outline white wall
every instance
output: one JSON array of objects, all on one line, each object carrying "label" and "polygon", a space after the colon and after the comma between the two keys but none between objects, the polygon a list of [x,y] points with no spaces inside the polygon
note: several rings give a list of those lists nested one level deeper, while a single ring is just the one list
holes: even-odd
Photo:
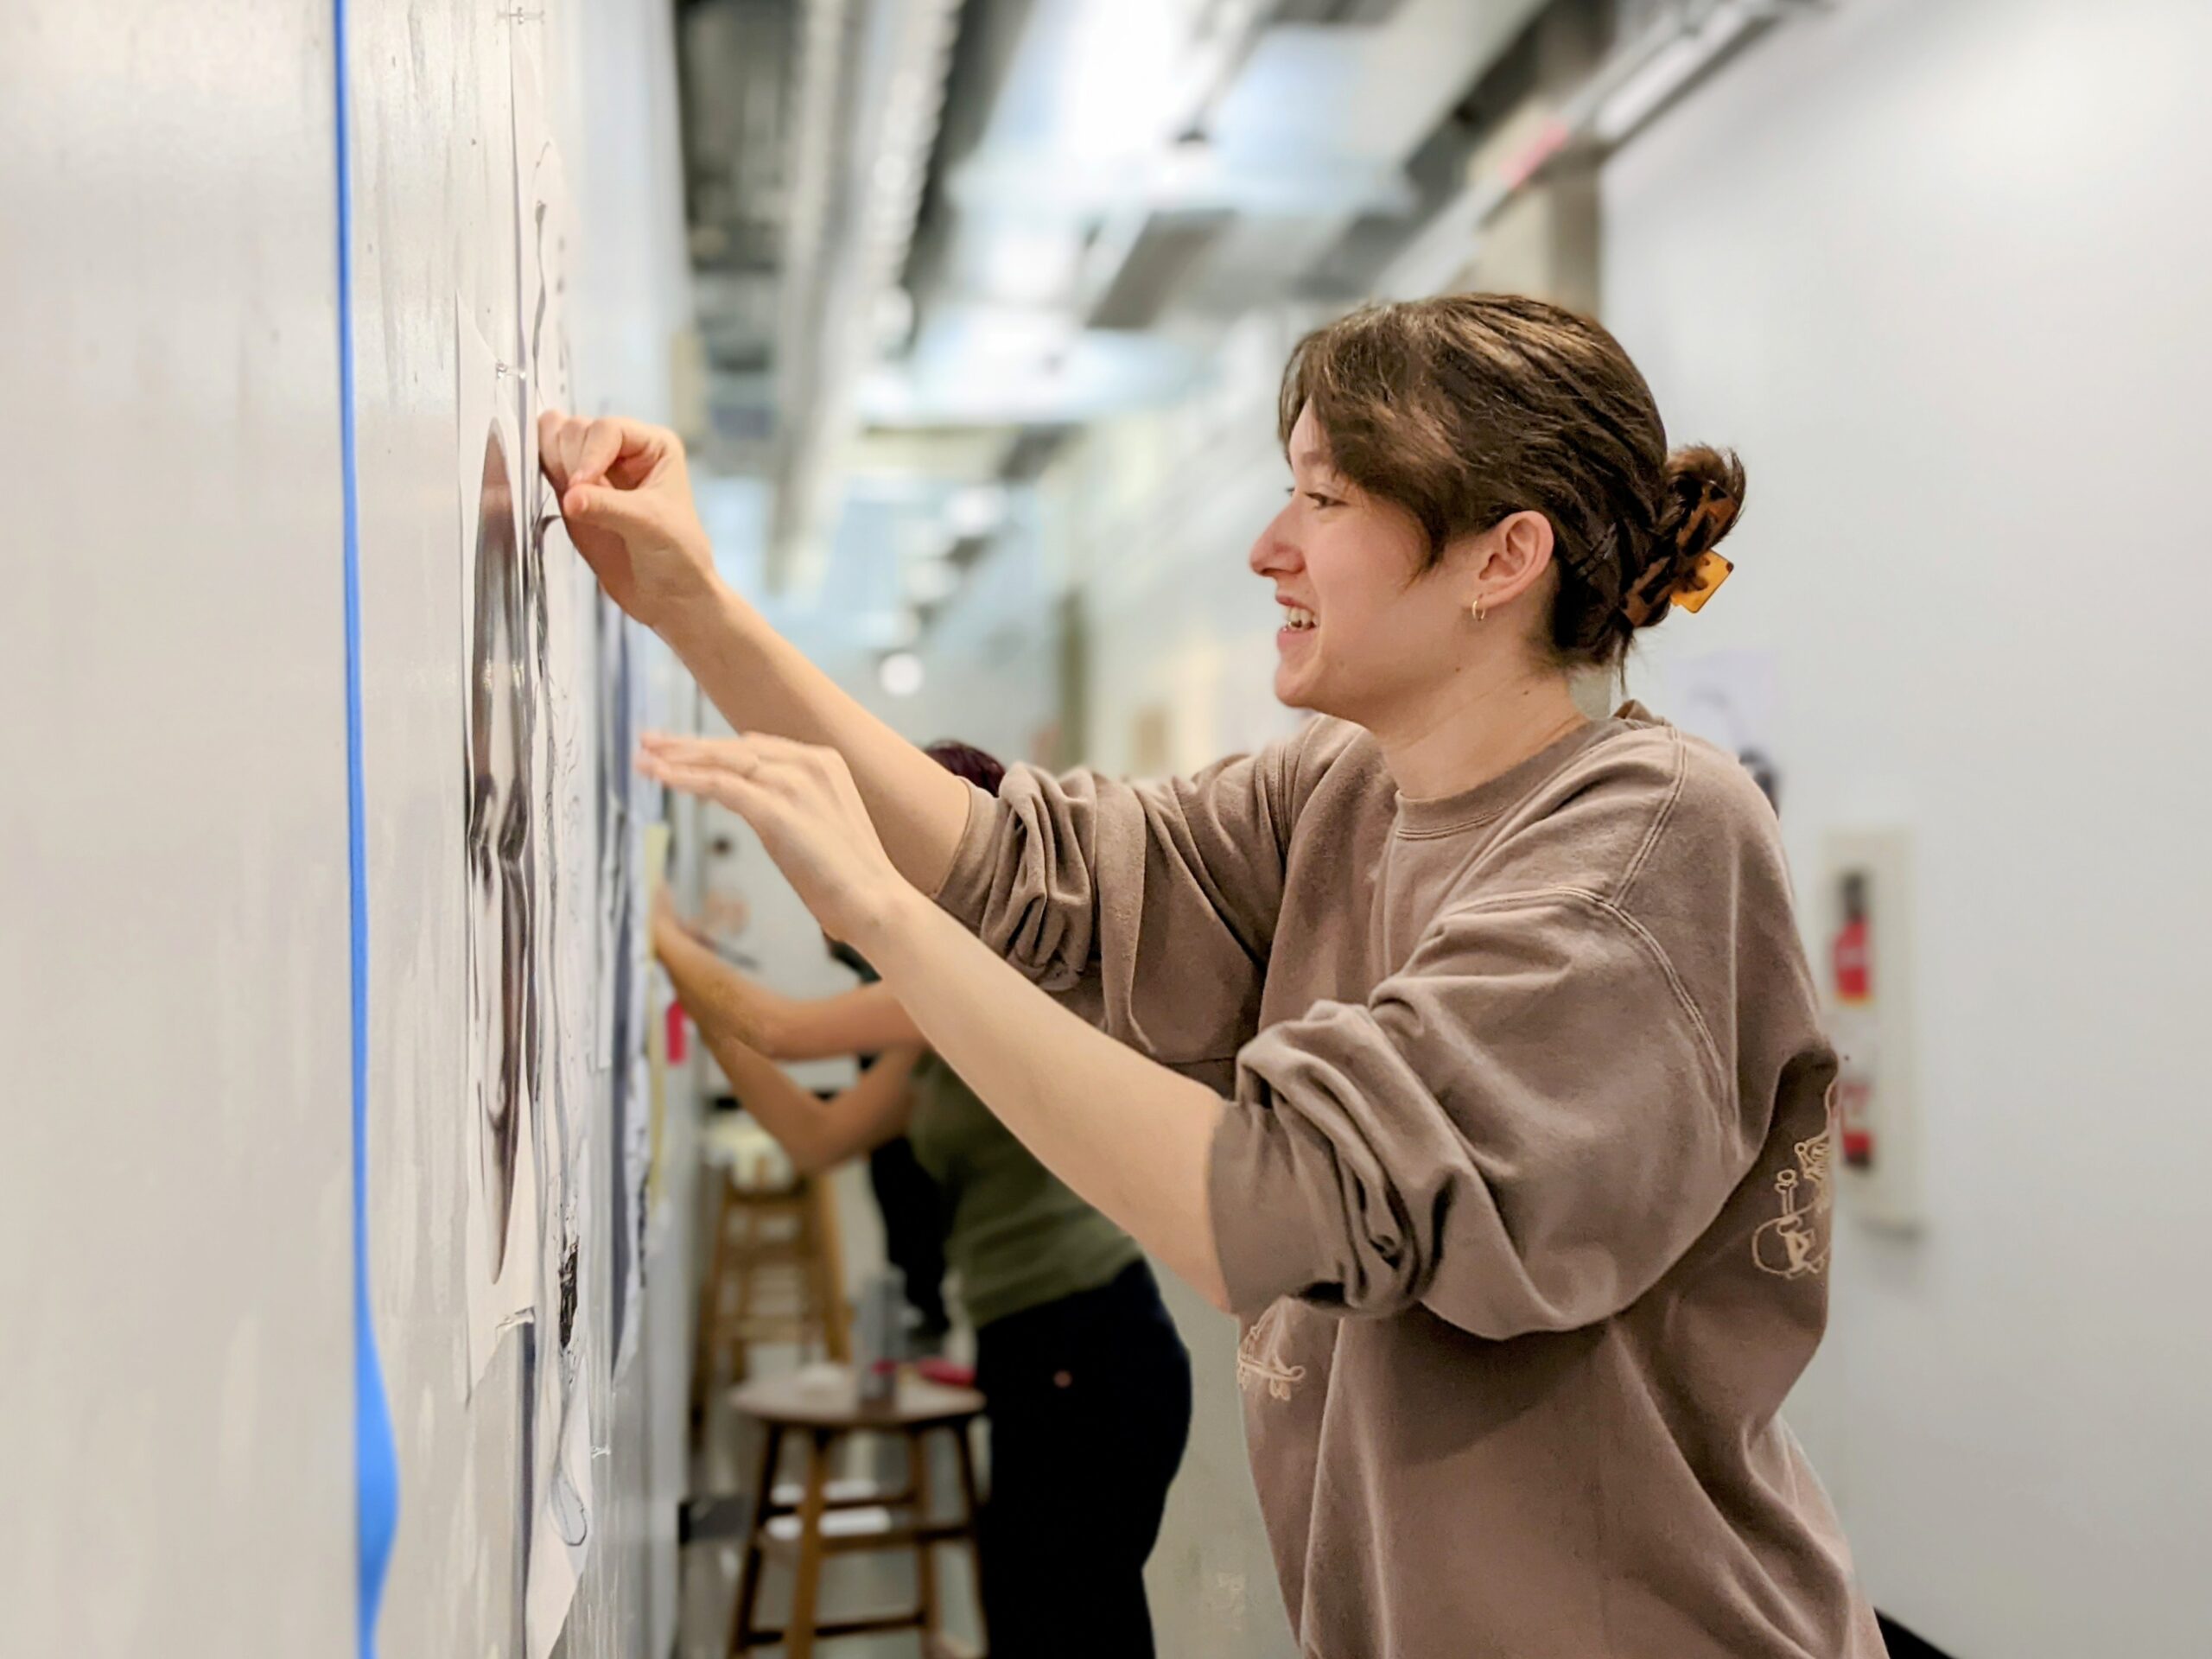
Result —
[{"label": "white wall", "polygon": [[[370,1284],[400,1460],[401,1512],[380,1630],[386,1654],[519,1654],[524,1539],[519,1339],[510,1335],[472,1388],[466,1338],[468,1120],[455,1108],[465,1057],[460,742],[462,685],[454,319],[456,299],[493,343],[518,334],[510,42],[516,29],[536,30],[544,68],[543,105],[573,191],[579,242],[569,313],[579,391],[587,406],[667,419],[672,335],[687,322],[670,15],[647,0],[545,4],[513,21],[506,10],[353,0],[364,632],[372,957]],[[618,1155],[603,1091],[594,1087],[589,1153],[596,1210],[583,1250],[582,1315],[597,1334],[590,1402],[595,1460],[594,1545],[558,1650],[578,1659],[667,1651],[675,1630],[675,1508],[683,1486],[688,1375],[690,1142],[680,1090],[669,1114],[670,1211],[648,1255],[643,1350],[613,1389],[607,1176]]]},{"label": "white wall", "polygon": [[0,1653],[115,1659],[160,1651],[271,1658],[349,1653],[354,1642],[349,950],[331,54],[327,9],[232,0],[197,4],[9,0],[0,26],[0,442],[16,460],[0,572]]},{"label": "white wall", "polygon": [[[0,1050],[9,1059],[0,1125],[0,1653],[340,1655],[356,1646],[353,1137],[333,9],[226,0],[182,6],[17,2],[0,12],[0,434],[24,463],[0,610]],[[512,1654],[519,1649],[519,1382],[512,1341],[472,1395],[465,1363],[460,755],[462,702],[453,353],[455,295],[493,340],[515,334],[515,230],[505,30],[499,10],[359,0],[351,7],[370,970],[368,1199],[372,1306],[400,1456],[401,1516],[382,1629],[388,1654]],[[532,10],[556,73],[549,94],[589,236],[612,253],[588,261],[578,301],[621,321],[579,330],[583,382],[660,413],[683,271],[666,7]],[[681,1481],[688,1233],[675,1224],[646,1315],[656,1337],[596,1414],[603,1543],[575,1606],[574,1655],[666,1652],[674,1626],[672,1433]],[[586,1304],[603,1324],[608,1288],[600,1266]]]},{"label": "white wall", "polygon": [[1847,1227],[1838,1248],[1832,1338],[1791,1415],[1842,1505],[1866,1580],[1879,1602],[1968,1659],[2201,1656],[2210,1631],[2212,1305],[2202,1269],[2212,1124],[2197,1029],[2211,987],[2212,893],[2202,857],[2212,764],[2196,714],[2212,554],[2201,478],[2212,427],[2212,9],[2185,0],[1856,0],[1777,35],[1615,161],[1606,176],[1606,315],[1649,375],[1675,435],[1740,445],[1751,483],[1735,581],[1702,616],[1669,622],[1653,661],[1738,645],[1776,653],[1786,696],[1784,818],[1802,880],[1828,826],[1894,821],[1913,831],[1928,1226],[1914,1244]]},{"label": "white wall", "polygon": [[461,727],[466,681],[461,627],[454,315],[461,305],[487,341],[513,341],[519,332],[507,22],[496,11],[362,3],[351,7],[356,226],[355,315],[360,481],[365,763],[370,934],[369,1285],[399,1471],[399,1518],[378,1624],[383,1653],[519,1653],[525,1473],[520,1341],[505,1340],[480,1380],[470,1378],[467,1341],[470,1122],[463,1106],[467,1071]]}]

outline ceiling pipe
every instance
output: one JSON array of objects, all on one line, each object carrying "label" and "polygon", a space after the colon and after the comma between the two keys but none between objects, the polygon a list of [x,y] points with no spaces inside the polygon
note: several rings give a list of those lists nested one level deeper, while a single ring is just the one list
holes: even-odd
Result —
[{"label": "ceiling pipe", "polygon": [[1788,18],[1828,9],[1833,0],[1677,0],[1662,15],[1608,56],[1524,146],[1473,182],[1440,212],[1391,264],[1378,286],[1381,298],[1419,298],[1444,289],[1476,256],[1483,231],[1510,201],[1540,179],[1562,155],[1603,156],[1626,141],[1767,29]]},{"label": "ceiling pipe", "polygon": [[961,0],[808,0],[803,28],[791,223],[791,235],[779,317],[779,401],[785,417],[778,447],[765,578],[772,591],[804,593],[818,582],[834,517],[836,470],[843,449],[855,434],[855,393],[860,376],[875,354],[880,322],[912,241],[929,157],[939,126]]},{"label": "ceiling pipe", "polygon": [[[1091,418],[1087,389],[1105,403],[1155,401],[1188,372],[1150,374],[1132,363],[1116,393],[1075,371],[1124,356],[1124,336],[1151,323],[1161,300],[1281,249],[1264,299],[1279,300],[1300,270],[1364,219],[1407,219],[1421,204],[1407,162],[1547,0],[1394,0],[1324,5],[1311,0],[1186,0],[1176,11],[1185,51],[1151,54],[1182,66],[1141,99],[1147,142],[1087,154],[1065,130],[1079,118],[1043,95],[1051,78],[1084,74],[1103,85],[1122,67],[1092,62],[1077,20],[1116,17],[1128,0],[1035,0],[1007,88],[970,152],[953,159],[944,181],[951,225],[944,257],[916,296],[922,323],[912,358],[870,387],[874,417],[892,423],[988,418],[1014,424]],[[979,312],[1054,315],[1066,337],[998,374],[1018,387],[997,405],[972,407],[969,377],[953,378],[943,365]],[[1050,291],[1014,296],[991,278],[989,249],[1014,242],[1055,213],[1065,217],[1064,271]]]}]

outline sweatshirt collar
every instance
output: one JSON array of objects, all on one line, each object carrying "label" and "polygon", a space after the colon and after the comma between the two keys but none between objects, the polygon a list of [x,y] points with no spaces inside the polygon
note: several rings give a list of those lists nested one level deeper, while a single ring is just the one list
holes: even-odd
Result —
[{"label": "sweatshirt collar", "polygon": [[1639,704],[1630,702],[1611,718],[1586,722],[1521,763],[1474,787],[1448,796],[1418,798],[1399,796],[1397,806],[1397,834],[1415,837],[1436,836],[1477,827],[1500,816],[1586,748],[1633,725],[1651,723],[1653,717]]}]

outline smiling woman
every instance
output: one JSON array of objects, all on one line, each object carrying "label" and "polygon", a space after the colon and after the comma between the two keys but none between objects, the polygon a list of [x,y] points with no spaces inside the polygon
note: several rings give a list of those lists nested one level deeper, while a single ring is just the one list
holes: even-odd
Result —
[{"label": "smiling woman", "polygon": [[[1771,810],[1739,766],[1634,706],[1590,722],[1568,694],[1572,670],[1617,664],[1635,631],[1710,595],[1744,474],[1715,450],[1671,453],[1644,380],[1602,327],[1540,302],[1474,295],[1370,309],[1316,333],[1293,354],[1281,404],[1295,488],[1249,555],[1284,606],[1276,693],[1324,716],[1279,746],[1155,785],[1016,769],[994,796],[953,780],[845,696],[715,578],[670,435],[617,423],[549,421],[543,448],[580,548],[618,600],[667,637],[743,739],[649,743],[647,771],[741,812],[822,923],[869,957],[931,1045],[1040,1161],[1244,1325],[1240,1365],[1255,1476],[1302,1652],[1630,1653],[1675,1659],[1878,1659],[1881,1642],[1820,1488],[1776,1414],[1824,1328],[1827,1212],[1799,1185],[1823,1160],[1834,1057],[1820,1027]],[[1781,1272],[1767,1244],[1781,1216],[1797,1243]]]},{"label": "smiling woman", "polygon": [[[1745,476],[1735,457],[1700,446],[1669,454],[1648,385],[1609,335],[1539,302],[1493,298],[1477,307],[1447,301],[1363,310],[1300,342],[1282,379],[1278,430],[1294,474],[1287,504],[1252,550],[1255,573],[1273,578],[1287,615],[1275,691],[1284,702],[1355,720],[1476,660],[1510,662],[1532,634],[1560,668],[1616,668],[1637,629],[1661,621],[1702,569],[1740,512]],[[1475,621],[1509,615],[1518,639],[1470,644],[1452,607],[1436,603],[1438,582],[1452,590]],[[1491,562],[1478,569],[1453,556],[1467,536],[1503,531]],[[1510,418],[1483,387],[1503,379],[1516,386]],[[1395,569],[1405,578],[1395,591],[1373,578]]]}]

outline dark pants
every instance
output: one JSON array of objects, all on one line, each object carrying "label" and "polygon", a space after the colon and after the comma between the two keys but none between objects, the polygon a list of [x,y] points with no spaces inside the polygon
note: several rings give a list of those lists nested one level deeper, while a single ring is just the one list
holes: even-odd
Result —
[{"label": "dark pants", "polygon": [[886,1257],[903,1275],[905,1300],[918,1318],[918,1336],[929,1342],[943,1337],[950,1324],[944,1299],[945,1209],[941,1190],[918,1162],[908,1141],[902,1136],[885,1142],[870,1153],[869,1179],[883,1222]]},{"label": "dark pants", "polygon": [[978,1385],[987,1398],[991,1433],[991,1486],[980,1525],[982,1593],[992,1659],[1149,1659],[1155,1650],[1141,1571],[1159,1533],[1167,1489],[1182,1458],[1191,1423],[1192,1383],[1189,1360],[1147,1265],[1136,1262],[1108,1285],[991,1322],[977,1332]]}]

